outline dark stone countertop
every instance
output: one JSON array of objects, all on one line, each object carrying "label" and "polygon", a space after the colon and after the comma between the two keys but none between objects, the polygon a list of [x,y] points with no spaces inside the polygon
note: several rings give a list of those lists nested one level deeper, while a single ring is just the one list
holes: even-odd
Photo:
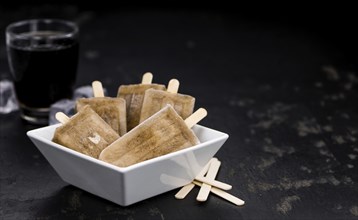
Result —
[{"label": "dark stone countertop", "polygon": [[[63,182],[24,133],[33,127],[22,123],[17,112],[0,116],[0,219],[358,219],[358,213],[358,84],[358,78],[355,67],[357,59],[352,50],[356,45],[349,34],[339,29],[326,30],[317,24],[300,23],[290,20],[274,20],[257,19],[219,10],[147,9],[136,10],[132,8],[105,10],[84,9],[69,5],[57,7],[45,5],[37,8],[21,7],[17,9],[0,7],[0,33],[10,21],[31,17],[52,15],[74,20],[81,24],[81,54],[77,86],[87,85],[96,79],[101,80],[111,96],[115,95],[119,85],[138,82],[145,71],[154,72],[154,81],[166,84],[172,77],[181,80],[180,92],[195,96],[197,100],[196,106],[206,108],[210,114],[201,124],[227,133],[231,136],[216,156],[223,162],[217,179],[232,184],[234,188],[229,192],[247,201],[244,206],[238,207],[212,195],[205,204],[195,201],[198,187],[184,200],[175,200],[176,189],[127,207],[122,207]],[[0,76],[5,77],[8,73],[4,36],[0,35]]]}]

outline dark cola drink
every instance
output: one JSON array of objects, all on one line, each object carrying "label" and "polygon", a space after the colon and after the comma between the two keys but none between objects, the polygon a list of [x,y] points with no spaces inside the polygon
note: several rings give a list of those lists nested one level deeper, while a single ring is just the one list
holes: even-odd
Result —
[{"label": "dark cola drink", "polygon": [[20,104],[34,108],[48,108],[53,103],[58,100],[71,97],[76,75],[78,54],[78,42],[67,42],[66,45],[46,45],[24,48],[9,47],[9,54],[11,62],[11,67],[15,85],[15,90]]},{"label": "dark cola drink", "polygon": [[[44,22],[40,20],[29,20],[28,25],[25,21],[13,24],[14,28],[10,25],[7,29],[7,47],[9,64],[11,72],[13,76],[17,98],[20,105],[22,119],[37,124],[46,124],[48,119],[49,106],[60,99],[71,98],[76,78],[79,51],[78,34],[78,30],[72,30],[74,24],[64,21],[57,20]],[[11,26],[14,33],[8,33]]]}]

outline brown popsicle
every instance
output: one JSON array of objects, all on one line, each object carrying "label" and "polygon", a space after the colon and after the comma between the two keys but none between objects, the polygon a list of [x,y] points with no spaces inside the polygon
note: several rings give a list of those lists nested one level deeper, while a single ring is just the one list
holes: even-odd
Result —
[{"label": "brown popsicle", "polygon": [[126,113],[126,107],[125,100],[121,98],[104,97],[103,88],[101,82],[95,80],[92,84],[94,95],[96,97],[90,98],[84,98],[78,99],[76,103],[76,108],[78,112],[86,105],[88,105],[108,124],[121,136],[127,132]]},{"label": "brown popsicle", "polygon": [[[56,113],[56,118],[61,120],[63,125],[57,128],[56,128],[54,136],[52,140],[53,141],[66,147],[84,154],[88,155],[92,157],[97,158],[103,149],[113,142],[119,138],[119,136],[95,111],[90,108],[90,106],[86,105],[76,114],[72,118],[68,118],[63,114]],[[62,121],[61,119],[62,114]]]},{"label": "brown popsicle", "polygon": [[200,143],[194,132],[190,128],[207,115],[206,109],[200,109],[184,121],[175,111],[172,106],[168,105],[159,111],[117,140],[100,153],[99,159],[120,167],[125,167],[150,159],[176,151],[196,145]]},{"label": "brown popsicle", "polygon": [[152,115],[157,112],[168,104],[172,105],[176,112],[184,119],[188,117],[193,113],[195,102],[195,98],[191,96],[177,93],[179,86],[179,81],[175,79],[170,80],[166,91],[150,89],[146,90],[144,98],[141,112],[140,121],[141,122],[148,118]]},{"label": "brown popsicle", "polygon": [[156,84],[152,84],[152,80],[153,76],[151,73],[145,73],[143,76],[141,84],[123,85],[120,86],[118,90],[118,97],[125,99],[126,103],[127,123],[127,131],[129,131],[138,125],[140,120],[140,117],[144,95],[145,91],[148,89],[165,90],[165,86],[164,85]]}]

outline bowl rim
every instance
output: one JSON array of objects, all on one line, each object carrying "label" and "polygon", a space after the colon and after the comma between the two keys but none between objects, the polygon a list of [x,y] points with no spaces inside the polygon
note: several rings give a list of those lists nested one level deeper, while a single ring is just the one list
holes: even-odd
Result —
[{"label": "bowl rim", "polygon": [[92,157],[81,153],[54,142],[38,134],[40,131],[47,130],[53,127],[57,127],[62,124],[54,124],[56,125],[51,125],[31,130],[26,133],[31,139],[35,139],[57,149],[81,158],[82,159],[92,162],[97,164],[114,170],[121,173],[125,173],[134,170],[139,169],[144,166],[174,157],[183,154],[199,149],[203,148],[208,145],[217,141],[229,139],[229,135],[226,133],[210,128],[198,124],[193,127],[208,129],[213,132],[216,132],[220,134],[220,136],[216,138],[206,141],[194,146],[183,149],[163,155],[150,159],[131,165],[127,167],[119,167],[109,163]]}]

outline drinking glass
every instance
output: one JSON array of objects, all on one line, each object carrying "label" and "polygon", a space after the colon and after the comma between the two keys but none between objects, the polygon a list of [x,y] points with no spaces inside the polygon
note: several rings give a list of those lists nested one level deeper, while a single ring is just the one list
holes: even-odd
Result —
[{"label": "drinking glass", "polygon": [[74,23],[69,21],[54,19],[33,19],[16,22],[8,25],[6,29],[6,40],[8,59],[10,69],[14,82],[16,94],[19,104],[22,118],[26,121],[33,124],[44,125],[48,124],[49,108],[51,104],[61,99],[67,98],[71,98],[76,78],[79,48],[79,27]]}]

